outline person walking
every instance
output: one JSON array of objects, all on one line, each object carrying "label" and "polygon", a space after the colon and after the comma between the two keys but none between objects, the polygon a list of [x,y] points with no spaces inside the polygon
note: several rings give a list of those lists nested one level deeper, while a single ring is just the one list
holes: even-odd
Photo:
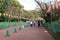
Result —
[{"label": "person walking", "polygon": [[34,28],[36,25],[36,21],[34,21],[33,25],[34,23]]},{"label": "person walking", "polygon": [[40,27],[40,20],[38,20],[38,27]]},{"label": "person walking", "polygon": [[33,26],[32,20],[30,23],[31,27]]}]

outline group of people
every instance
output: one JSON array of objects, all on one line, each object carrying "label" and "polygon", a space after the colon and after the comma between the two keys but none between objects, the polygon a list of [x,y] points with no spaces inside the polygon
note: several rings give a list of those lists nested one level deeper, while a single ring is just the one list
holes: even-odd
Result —
[{"label": "group of people", "polygon": [[36,21],[30,21],[30,26],[33,27],[39,27],[43,25],[44,21],[43,20],[40,20]]}]

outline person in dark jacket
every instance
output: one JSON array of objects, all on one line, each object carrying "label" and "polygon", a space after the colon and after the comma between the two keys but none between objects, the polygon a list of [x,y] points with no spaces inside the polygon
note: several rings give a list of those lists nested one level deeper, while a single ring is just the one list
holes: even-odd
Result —
[{"label": "person in dark jacket", "polygon": [[38,27],[40,27],[40,20],[38,20]]}]

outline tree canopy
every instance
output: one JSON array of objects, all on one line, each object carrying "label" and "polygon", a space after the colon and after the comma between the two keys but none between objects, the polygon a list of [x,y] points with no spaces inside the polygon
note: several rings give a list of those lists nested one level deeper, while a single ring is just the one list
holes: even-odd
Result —
[{"label": "tree canopy", "polygon": [[18,15],[21,11],[20,10],[24,7],[16,0],[0,0],[0,10],[1,16],[5,17],[4,16],[4,12],[6,16],[7,13],[9,17],[9,15],[12,16],[18,16],[17,13]]}]

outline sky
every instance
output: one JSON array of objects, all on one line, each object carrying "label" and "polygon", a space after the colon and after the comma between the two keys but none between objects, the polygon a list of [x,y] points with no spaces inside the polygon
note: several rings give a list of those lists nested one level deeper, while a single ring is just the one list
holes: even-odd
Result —
[{"label": "sky", "polygon": [[[21,5],[23,5],[25,10],[32,10],[36,8],[37,7],[37,3],[33,0],[17,0],[19,1]],[[43,2],[48,2],[49,0],[39,0]],[[50,1],[54,1],[55,0],[50,0]]]},{"label": "sky", "polygon": [[25,10],[31,10],[35,9],[36,5],[36,2],[33,0],[17,0],[19,1],[21,5],[23,5]]}]

